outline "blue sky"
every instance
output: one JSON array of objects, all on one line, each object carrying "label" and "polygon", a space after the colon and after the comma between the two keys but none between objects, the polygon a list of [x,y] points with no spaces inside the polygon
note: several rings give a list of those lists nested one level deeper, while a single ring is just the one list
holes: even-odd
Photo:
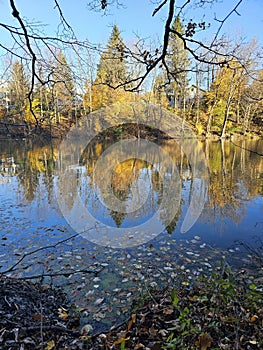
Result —
[{"label": "blue sky", "polygon": [[[137,34],[145,38],[162,38],[164,21],[167,9],[163,10],[154,17],[150,16],[155,6],[148,0],[122,0],[126,7],[118,9],[112,7],[110,12],[107,16],[89,10],[85,0],[60,0],[59,2],[64,12],[65,17],[72,26],[78,36],[82,39],[87,39],[93,43],[106,43],[109,37],[112,25],[117,24],[125,40],[131,42],[135,40]],[[222,29],[222,33],[226,32],[229,36],[234,37],[241,34],[246,37],[248,41],[256,36],[260,45],[263,46],[263,0],[244,0],[238,9],[240,16],[234,13]],[[54,2],[51,0],[15,0],[15,3],[22,17],[26,17],[30,20],[35,20],[47,25],[44,30],[54,35],[54,31],[58,22],[58,12],[54,8]],[[187,13],[188,18],[192,18],[197,21],[202,19],[205,13],[204,21],[212,22],[215,12],[218,19],[223,19],[239,0],[222,0],[211,10],[209,6],[204,10],[193,9]],[[8,0],[0,0],[0,22],[16,25],[16,21],[12,18],[10,6]],[[202,34],[202,38],[210,38],[217,29],[214,25],[210,30]],[[3,29],[0,29],[0,35],[1,41],[8,42],[10,38],[4,34]]]}]

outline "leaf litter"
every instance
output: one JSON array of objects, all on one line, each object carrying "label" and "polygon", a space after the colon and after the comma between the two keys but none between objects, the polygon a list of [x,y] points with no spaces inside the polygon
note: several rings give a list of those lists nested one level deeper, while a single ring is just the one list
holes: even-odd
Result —
[{"label": "leaf litter", "polygon": [[[209,307],[204,303],[208,300],[203,294],[199,306],[194,285],[197,278],[211,274],[216,261],[220,261],[230,253],[233,260],[233,253],[226,251],[218,251],[204,246],[203,255],[195,248],[205,244],[195,237],[193,241],[189,241],[188,246],[182,243],[160,241],[158,247],[154,245],[138,247],[137,252],[131,249],[129,252],[95,248],[83,254],[84,249],[76,247],[76,243],[66,242],[65,247],[53,252],[51,248],[44,257],[39,256],[29,257],[13,275],[20,278],[26,275],[23,271],[25,267],[40,259],[39,265],[35,263],[31,270],[26,270],[29,275],[35,273],[40,266],[53,273],[65,270],[65,275],[53,278],[49,286],[32,285],[25,281],[12,279],[1,278],[1,317],[1,331],[0,338],[3,344],[18,349],[18,344],[28,349],[42,347],[50,348],[89,349],[117,349],[125,345],[125,349],[161,349],[161,344],[165,344],[171,348],[188,349],[187,344],[182,345],[180,335],[187,331],[177,328],[184,323],[182,312],[174,306],[182,302],[181,310],[187,309],[191,303],[188,319],[194,319],[198,329],[194,337],[190,330],[191,339],[195,339],[191,346],[203,349],[210,348],[220,334],[221,349],[234,349],[233,340],[222,338],[224,334],[230,334],[227,330],[235,318],[231,314],[220,316],[219,320],[211,318]],[[258,332],[262,332],[262,308],[249,312],[244,308],[240,310],[245,314],[239,317],[245,325],[256,329],[256,333],[248,338],[244,336],[239,342],[256,349],[260,348],[260,339],[254,335]],[[70,267],[81,268],[83,264],[101,266],[101,271],[93,277],[84,273],[72,274],[66,273]],[[62,302],[61,294],[52,291],[54,285],[61,286],[75,309],[75,317],[70,313],[66,299]],[[214,335],[207,324],[201,324],[210,318],[214,324],[223,324],[225,331]],[[13,292],[8,291],[8,297],[2,285],[12,285],[18,299],[9,299]],[[177,303],[175,297],[171,300],[171,288],[178,290]],[[28,304],[28,297],[36,303],[41,300],[41,306]],[[51,307],[45,307],[44,294],[51,303]],[[250,282],[258,282],[259,278],[250,274]],[[84,336],[81,331],[83,327],[90,330]],[[174,259],[171,259],[171,250],[177,253]],[[27,291],[19,297],[18,291]],[[45,266],[44,259],[48,257],[48,262]],[[62,336],[59,327],[64,327]],[[9,306],[13,311],[5,312]],[[39,297],[30,295],[35,292]],[[48,310],[54,313],[49,315]],[[133,316],[129,317],[131,311]]]},{"label": "leaf litter", "polygon": [[[252,283],[244,271],[240,273],[233,273],[223,264],[209,277],[197,279],[191,283],[179,283],[161,288],[152,288],[148,287],[141,291],[141,295],[134,298],[130,310],[126,310],[127,319],[111,327],[105,332],[97,332],[89,322],[81,326],[80,309],[70,304],[64,293],[59,289],[1,276],[0,283],[1,288],[0,309],[0,348],[7,349],[122,349],[130,350],[139,349],[199,349],[203,350],[212,349],[262,349],[263,343],[263,297],[259,277]],[[99,320],[105,316],[103,310],[106,306],[102,297],[97,303],[103,305],[100,311],[90,308],[93,318]],[[120,290],[116,290],[116,296]]]}]

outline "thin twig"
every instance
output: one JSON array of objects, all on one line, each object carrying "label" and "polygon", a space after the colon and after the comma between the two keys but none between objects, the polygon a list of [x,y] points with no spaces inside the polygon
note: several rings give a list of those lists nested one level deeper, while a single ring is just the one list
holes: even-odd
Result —
[{"label": "thin twig", "polygon": [[[84,232],[80,232],[62,240],[57,242],[57,243],[45,246],[43,246],[32,251],[24,254],[17,262],[8,269],[0,273],[2,275],[14,271],[16,266],[20,264],[26,257],[38,252],[44,250],[52,248],[56,248],[57,246],[66,242],[82,234]],[[96,228],[97,228],[96,226],[94,227],[92,227],[87,230],[83,231],[86,232],[87,232]]]},{"label": "thin twig", "polygon": [[91,270],[87,269],[83,269],[77,270],[68,271],[53,273],[44,273],[37,275],[28,276],[18,277],[15,279],[20,280],[29,280],[42,278],[49,277],[56,277],[61,276],[68,277],[71,275],[81,273],[92,273],[97,274],[101,272],[104,268],[103,266],[98,269]]},{"label": "thin twig", "polygon": [[41,348],[42,350],[44,349],[44,345],[43,330],[43,311],[42,302],[40,299],[40,332],[41,344]]},{"label": "thin twig", "polygon": [[64,243],[80,235],[80,233],[77,233],[73,235],[52,245],[44,246],[43,246],[32,251],[24,254],[23,255],[17,262],[8,269],[0,273],[3,274],[5,274],[14,271],[15,267],[21,263],[26,257],[43,250],[51,248],[55,248],[59,245]]},{"label": "thin twig", "polygon": [[222,28],[222,27],[227,20],[234,12],[240,16],[241,15],[237,12],[237,8],[239,7],[243,0],[239,0],[239,1],[236,5],[227,15],[223,20],[219,20],[215,18],[216,21],[221,22],[221,23],[213,40],[211,44],[211,46],[213,45],[217,38]]},{"label": "thin twig", "polygon": [[[43,325],[42,327],[43,331],[48,331],[50,330],[58,332],[67,333],[68,333],[75,336],[80,336],[80,332],[78,331],[69,329],[65,327],[59,326],[54,325],[48,326]],[[20,330],[26,332],[30,332],[35,331],[39,329],[39,326],[32,326],[28,327],[21,327]]]},{"label": "thin twig", "polygon": [[157,12],[160,11],[161,8],[166,4],[168,0],[164,0],[157,8],[156,7],[152,14],[152,17],[154,17]]}]

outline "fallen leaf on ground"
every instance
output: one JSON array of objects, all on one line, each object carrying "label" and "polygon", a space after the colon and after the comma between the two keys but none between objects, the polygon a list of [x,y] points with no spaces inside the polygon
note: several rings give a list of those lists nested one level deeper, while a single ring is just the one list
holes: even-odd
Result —
[{"label": "fallen leaf on ground", "polygon": [[54,340],[52,340],[48,342],[45,348],[45,350],[51,350],[55,348],[55,344]]},{"label": "fallen leaf on ground", "polygon": [[121,344],[121,343],[126,341],[130,339],[130,337],[126,337],[128,338],[121,338],[117,339],[114,343],[116,345]]},{"label": "fallen leaf on ground", "polygon": [[198,339],[195,344],[197,346],[201,348],[201,350],[206,350],[211,346],[212,340],[211,336],[207,333],[203,333],[205,334],[200,334],[198,337]]}]

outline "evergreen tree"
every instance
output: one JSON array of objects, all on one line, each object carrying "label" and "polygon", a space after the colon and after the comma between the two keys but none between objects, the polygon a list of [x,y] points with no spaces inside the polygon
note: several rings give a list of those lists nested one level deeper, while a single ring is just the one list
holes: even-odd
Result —
[{"label": "evergreen tree", "polygon": [[127,63],[124,50],[125,46],[120,34],[118,27],[114,24],[110,38],[105,50],[102,54],[99,61],[96,78],[92,85],[87,84],[87,90],[89,91],[85,96],[85,102],[91,111],[110,104],[114,102],[127,100],[127,96],[122,85],[126,80],[128,76],[128,72]]},{"label": "evergreen tree", "polygon": [[178,37],[176,33],[183,34],[184,29],[179,16],[177,16],[174,21],[172,29],[173,31],[170,36],[170,40],[168,45],[167,62],[168,67],[169,71],[169,75],[167,79],[170,83],[167,87],[166,92],[171,104],[175,108],[185,108],[187,88],[189,81],[187,75],[187,70],[189,66],[190,62],[187,51],[185,50],[183,42]]},{"label": "evergreen tree", "polygon": [[10,106],[13,111],[13,113],[19,115],[22,120],[22,117],[23,118],[26,106],[26,102],[28,91],[29,93],[29,88],[30,84],[25,72],[25,70],[23,64],[17,61],[15,61],[11,68],[11,78],[9,82],[9,88]]},{"label": "evergreen tree", "polygon": [[153,94],[154,100],[153,100],[155,104],[160,104],[163,106],[167,107],[168,103],[168,100],[166,94],[165,79],[163,75],[164,74],[158,74],[153,83]]},{"label": "evergreen tree", "polygon": [[52,91],[53,97],[54,108],[56,120],[58,122],[60,122],[61,117],[69,117],[72,111],[74,106],[74,102],[75,90],[72,73],[71,69],[68,63],[65,55],[60,50],[54,63],[54,68],[53,74],[51,78],[53,85]]},{"label": "evergreen tree", "polygon": [[110,213],[110,215],[114,221],[116,225],[116,227],[120,228],[126,216],[126,213],[118,212],[111,210]]},{"label": "evergreen tree", "polygon": [[124,50],[125,46],[122,39],[120,35],[120,31],[116,25],[114,25],[109,41],[106,47],[106,51],[102,55],[98,67],[97,76],[97,80],[102,83],[105,83],[111,86],[115,87],[124,82],[127,76],[127,68],[126,63],[124,57]]}]

